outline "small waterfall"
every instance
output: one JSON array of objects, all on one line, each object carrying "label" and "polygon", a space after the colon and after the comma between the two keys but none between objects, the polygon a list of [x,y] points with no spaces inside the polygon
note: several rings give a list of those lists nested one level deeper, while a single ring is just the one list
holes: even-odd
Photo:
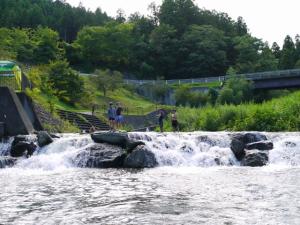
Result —
[{"label": "small waterfall", "polygon": [[[129,134],[130,139],[140,140],[144,141],[149,150],[153,152],[158,162],[159,166],[181,166],[202,167],[225,166],[239,166],[239,162],[236,159],[230,148],[231,137],[232,133],[224,132],[204,132],[182,133],[176,133],[134,132]],[[89,135],[69,134],[64,134],[61,138],[57,139],[51,144],[43,148],[39,148],[30,159],[24,158],[18,159],[14,167],[22,169],[30,169],[53,170],[63,168],[80,167],[80,161],[85,160],[80,158],[78,161],[74,160],[78,155],[84,157],[83,150],[94,144]],[[269,139],[273,141],[274,145],[274,149],[269,152],[269,164],[283,166],[300,166],[300,133],[265,133]],[[13,139],[11,138],[2,141],[0,144],[0,160],[6,160]]]}]

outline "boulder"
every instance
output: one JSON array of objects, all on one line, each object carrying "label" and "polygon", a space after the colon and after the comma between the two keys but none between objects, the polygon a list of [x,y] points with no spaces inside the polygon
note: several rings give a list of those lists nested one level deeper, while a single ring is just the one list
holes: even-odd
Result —
[{"label": "boulder", "polygon": [[32,156],[32,155],[36,149],[37,146],[32,142],[19,141],[19,142],[15,144],[15,142],[12,146],[10,151],[10,155],[13,157],[21,157],[26,155],[28,157]]},{"label": "boulder", "polygon": [[12,157],[0,157],[0,168],[12,167],[15,163],[17,159]]},{"label": "boulder", "polygon": [[273,148],[273,143],[270,141],[260,141],[258,142],[257,142],[246,144],[246,149],[249,150],[257,149],[258,150],[272,150]]},{"label": "boulder", "polygon": [[53,140],[47,131],[39,131],[37,135],[37,139],[39,147],[43,147],[53,142]]},{"label": "boulder", "polygon": [[132,153],[127,156],[124,162],[124,167],[131,168],[152,168],[154,167],[158,164],[156,159],[154,153],[150,151],[147,147],[143,146],[138,146]]},{"label": "boulder", "polygon": [[101,144],[97,143],[85,149],[78,154],[73,160],[75,165],[80,167],[97,168],[118,168],[123,166],[124,158],[125,160],[126,155],[125,151],[122,148],[115,146],[105,144]]},{"label": "boulder", "polygon": [[92,140],[97,143],[106,143],[112,145],[118,146],[122,148],[128,150],[126,151],[130,152],[134,149],[139,145],[145,145],[145,143],[141,141],[134,141],[129,139],[127,133],[111,132],[99,132],[91,134],[91,136]]},{"label": "boulder", "polygon": [[268,152],[264,151],[260,151],[256,150],[258,151],[246,151],[246,155],[245,156],[241,162],[242,167],[243,166],[258,167],[266,165],[268,162]]},{"label": "boulder", "polygon": [[237,138],[233,138],[231,142],[231,143],[230,147],[235,156],[239,161],[243,159],[245,155],[245,145],[243,141],[241,139]]},{"label": "boulder", "polygon": [[[246,153],[245,150],[248,144],[258,142],[266,141],[267,139],[265,135],[258,133],[237,133],[239,134],[235,134],[232,136],[232,140],[230,146],[230,147],[232,151],[238,160],[241,161],[244,157]],[[261,147],[263,146],[258,146]]]},{"label": "boulder", "polygon": [[15,135],[13,142],[12,141],[12,146],[13,146],[20,142],[24,142],[28,141],[27,136],[25,135],[17,135],[16,137]]},{"label": "boulder", "polygon": [[247,133],[243,134],[243,142],[246,144],[256,142],[263,141],[267,140],[267,137],[264,135],[260,133]]}]

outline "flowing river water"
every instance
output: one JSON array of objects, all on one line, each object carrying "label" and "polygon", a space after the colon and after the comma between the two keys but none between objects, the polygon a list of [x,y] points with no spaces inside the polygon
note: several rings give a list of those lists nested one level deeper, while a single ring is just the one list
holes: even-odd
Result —
[{"label": "flowing river water", "polygon": [[[22,159],[12,168],[0,169],[0,224],[28,225],[61,224],[138,224],[224,224],[228,225],[235,224],[239,225],[248,224],[283,224],[300,224],[300,133],[266,133],[267,138],[274,142],[274,148],[269,154],[269,162],[267,166],[255,168],[247,167],[241,167],[230,150],[230,133],[223,132],[215,133],[194,132],[196,133],[167,133],[163,134],[151,133],[130,133],[131,138],[144,140],[154,154],[159,164],[157,168],[136,170],[132,169],[92,169],[78,168],[72,159],[76,155],[85,147],[93,143],[88,135],[79,135],[73,134],[65,135],[51,144],[39,150],[30,159]],[[6,143],[0,144],[0,155],[4,155],[10,145],[11,140]]]}]

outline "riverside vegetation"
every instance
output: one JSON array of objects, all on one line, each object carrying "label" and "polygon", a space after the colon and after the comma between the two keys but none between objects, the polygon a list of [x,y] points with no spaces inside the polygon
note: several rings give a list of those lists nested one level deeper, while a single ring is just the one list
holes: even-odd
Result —
[{"label": "riverside vegetation", "polygon": [[[56,108],[77,111],[90,111],[95,104],[103,108],[109,101],[120,102],[127,107],[130,114],[145,113],[155,110],[159,102],[170,88],[175,89],[175,98],[182,130],[266,130],[270,131],[299,129],[299,118],[296,113],[299,105],[296,100],[299,92],[285,91],[274,91],[253,94],[252,84],[242,78],[238,80],[234,75],[240,73],[299,68],[300,64],[300,39],[298,35],[294,39],[287,35],[281,49],[276,42],[270,47],[268,43],[251,35],[244,20],[240,17],[235,21],[225,13],[201,9],[191,0],[164,0],[160,6],[152,4],[148,7],[152,15],[146,16],[135,13],[127,17],[122,10],[118,10],[116,18],[109,17],[99,8],[94,13],[81,6],[73,7],[64,1],[40,0],[2,0],[0,4],[0,59],[18,60],[33,85],[26,92],[37,102],[54,114]],[[122,76],[143,79],[164,79],[193,78],[226,74],[230,77],[219,91],[220,83],[209,84],[210,90],[206,94],[194,92],[189,85],[175,86],[158,85],[152,88],[157,99],[156,104],[137,95],[134,87],[123,84]],[[94,72],[98,75],[92,78],[80,76],[76,70],[87,72]],[[62,130],[73,130],[72,125],[67,125]],[[166,129],[171,130],[168,122]],[[103,111],[98,116],[103,117]]]}]

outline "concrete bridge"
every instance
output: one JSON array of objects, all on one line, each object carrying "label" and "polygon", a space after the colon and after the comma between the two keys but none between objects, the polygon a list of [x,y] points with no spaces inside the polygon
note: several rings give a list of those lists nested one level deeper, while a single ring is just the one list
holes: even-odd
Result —
[{"label": "concrete bridge", "polygon": [[[273,71],[254,73],[241,74],[235,75],[239,77],[244,77],[248,80],[252,80],[254,84],[255,89],[274,89],[293,88],[300,87],[300,69],[295,69],[291,70],[283,70]],[[124,82],[128,84],[138,85],[151,84],[156,84],[163,83],[171,85],[175,85],[199,83],[206,84],[204,83],[223,82],[230,77],[228,76],[219,76],[217,77],[211,77],[201,78],[187,79],[165,80],[133,80],[125,79]]]}]

